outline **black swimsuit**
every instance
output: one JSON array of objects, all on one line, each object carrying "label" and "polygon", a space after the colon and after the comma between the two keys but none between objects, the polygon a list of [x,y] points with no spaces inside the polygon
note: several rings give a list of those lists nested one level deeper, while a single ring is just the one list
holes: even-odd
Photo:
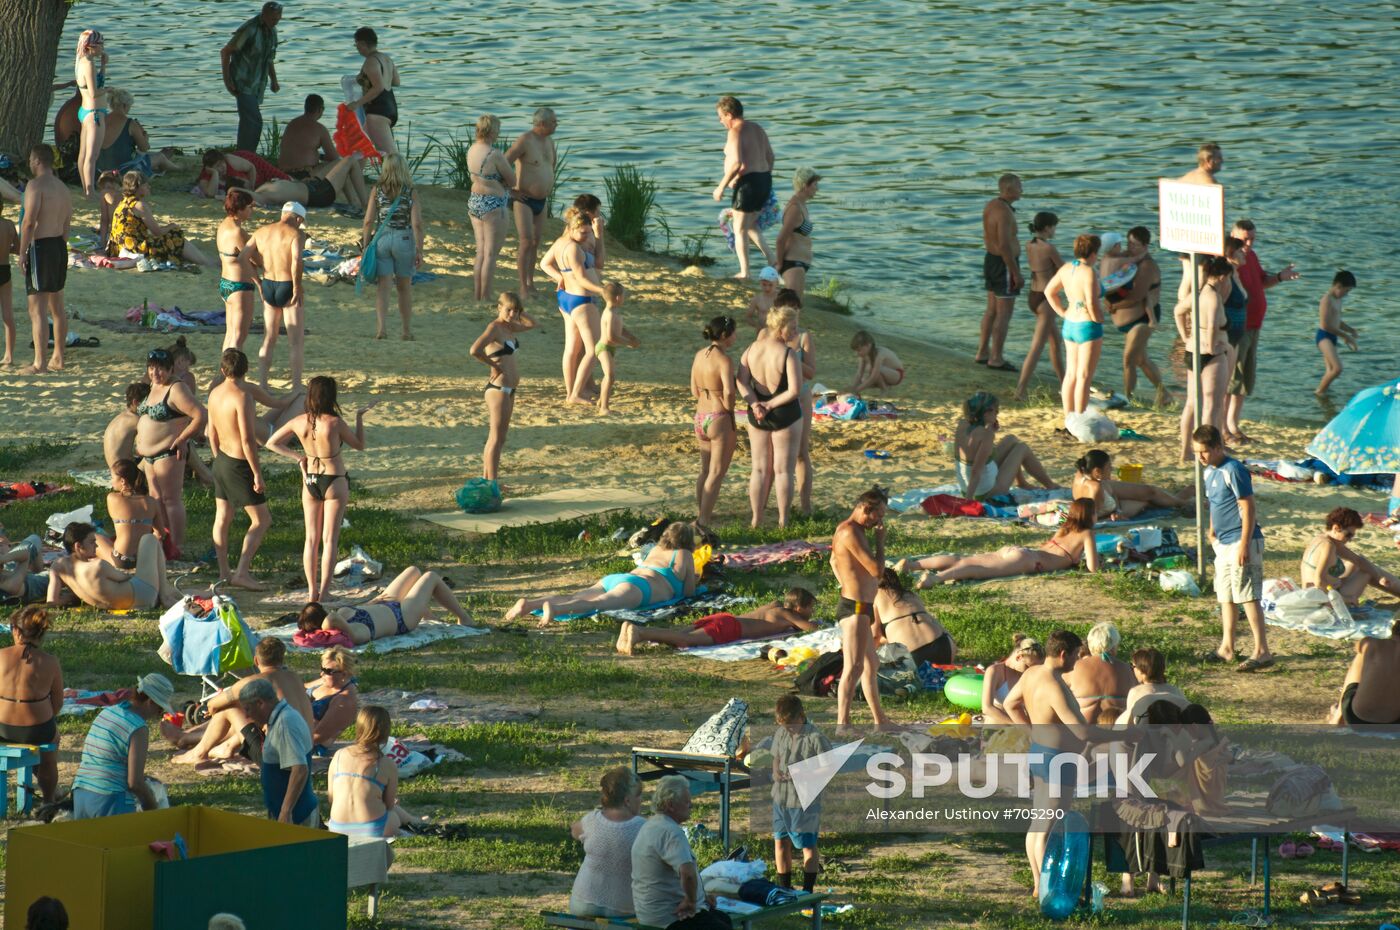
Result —
[{"label": "black swimsuit", "polygon": [[396,125],[398,117],[396,98],[390,87],[390,82],[392,78],[392,71],[384,67],[381,54],[376,52],[375,57],[380,69],[384,87],[380,94],[363,106],[365,114],[385,117],[389,120],[391,127]]},{"label": "black swimsuit", "polygon": [[[762,421],[755,416],[752,403],[749,407],[749,422],[756,428],[767,431],[775,431],[784,429],[799,421],[803,417],[799,400],[794,399],[782,405],[769,409]],[[792,349],[786,349],[782,370],[782,375],[775,391],[771,393],[765,392],[755,384],[752,389],[756,402],[764,403],[788,390],[788,383],[786,371],[786,363]]]}]

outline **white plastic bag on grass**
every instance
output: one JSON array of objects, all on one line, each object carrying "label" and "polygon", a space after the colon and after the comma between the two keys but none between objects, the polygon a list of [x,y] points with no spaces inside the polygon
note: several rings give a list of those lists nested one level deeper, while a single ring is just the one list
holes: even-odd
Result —
[{"label": "white plastic bag on grass", "polygon": [[1082,413],[1071,413],[1066,415],[1065,428],[1081,443],[1096,443],[1116,440],[1119,435],[1118,427],[1098,408],[1090,408]]},{"label": "white plastic bag on grass", "polygon": [[1193,576],[1189,571],[1177,569],[1162,571],[1159,581],[1161,589],[1169,592],[1180,592],[1192,597],[1199,596],[1201,592]]},{"label": "white plastic bag on grass", "polygon": [[92,523],[94,509],[93,505],[89,504],[69,512],[50,515],[46,520],[46,527],[55,534],[61,537],[69,524],[74,523]]}]

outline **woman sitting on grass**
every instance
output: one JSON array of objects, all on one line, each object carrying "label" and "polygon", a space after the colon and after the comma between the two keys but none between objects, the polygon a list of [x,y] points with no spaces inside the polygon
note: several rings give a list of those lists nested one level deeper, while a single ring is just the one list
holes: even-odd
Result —
[{"label": "woman sitting on grass", "polygon": [[1193,488],[1187,487],[1177,495],[1148,484],[1113,479],[1112,456],[1103,450],[1094,449],[1078,459],[1072,485],[1074,497],[1093,498],[1098,519],[1132,519],[1151,507],[1161,508],[1184,509],[1192,507],[1194,502]]},{"label": "woman sitting on grass", "polygon": [[941,583],[963,580],[976,580],[1011,577],[1072,569],[1083,559],[1090,572],[1097,572],[1099,564],[1094,531],[1094,505],[1092,499],[1080,498],[1072,502],[1063,522],[1053,537],[1037,548],[1008,545],[994,552],[968,555],[938,555],[915,560],[899,560],[894,569],[902,573],[913,568],[924,569],[915,587],[922,589]]},{"label": "woman sitting on grass", "polygon": [[545,626],[557,617],[583,616],[610,610],[627,609],[645,610],[677,601],[693,594],[698,580],[693,559],[695,544],[694,530],[690,524],[676,522],[668,526],[657,543],[640,564],[630,572],[606,575],[595,585],[572,594],[534,599],[521,598],[505,615],[507,622],[538,609],[542,613],[541,626]]},{"label": "woman sitting on grass", "polygon": [[1009,656],[990,665],[983,676],[982,713],[986,724],[1013,724],[1002,703],[1027,669],[1044,662],[1045,648],[1038,640],[1017,632],[1012,638],[1014,648]]},{"label": "woman sitting on grass", "polygon": [[408,634],[429,616],[433,601],[455,615],[459,624],[474,625],[472,618],[456,598],[438,573],[410,566],[398,575],[378,597],[363,606],[344,606],[327,611],[318,601],[308,602],[300,612],[297,623],[300,631],[336,630],[346,634],[357,646],[390,636]]},{"label": "woman sitting on grass", "polygon": [[97,537],[102,557],[123,571],[133,571],[136,565],[136,553],[142,537],[153,534],[159,538],[167,532],[162,508],[150,494],[147,479],[134,460],[120,459],[111,467],[114,490],[107,495],[106,502],[107,510],[115,532],[109,543],[104,544],[104,537]]},{"label": "woman sitting on grass", "polygon": [[1106,620],[1093,626],[1085,640],[1085,650],[1071,671],[1064,675],[1064,680],[1071,690],[1087,723],[1112,722],[1126,709],[1126,699],[1135,683],[1133,667],[1117,658],[1117,651],[1122,639],[1116,624]]},{"label": "woman sitting on grass", "polygon": [[331,806],[326,826],[332,832],[354,837],[392,838],[398,836],[401,827],[412,818],[397,802],[398,766],[384,754],[384,747],[390,736],[391,722],[388,710],[377,706],[367,706],[360,709],[355,720],[355,742],[336,752],[329,767],[326,793]]},{"label": "woman sitting on grass", "polygon": [[1304,551],[1300,566],[1300,576],[1303,587],[1329,587],[1337,589],[1349,606],[1355,606],[1369,585],[1395,596],[1400,596],[1400,579],[1352,550],[1349,545],[1363,524],[1361,516],[1352,508],[1338,507],[1326,516],[1326,531],[1313,539]]},{"label": "woman sitting on grass", "polygon": [[928,610],[918,595],[905,589],[897,572],[886,568],[882,574],[873,605],[874,616],[880,628],[876,635],[876,644],[897,643],[906,646],[916,662],[929,662],[936,665],[952,663],[956,654],[956,645],[951,636],[943,626]]}]

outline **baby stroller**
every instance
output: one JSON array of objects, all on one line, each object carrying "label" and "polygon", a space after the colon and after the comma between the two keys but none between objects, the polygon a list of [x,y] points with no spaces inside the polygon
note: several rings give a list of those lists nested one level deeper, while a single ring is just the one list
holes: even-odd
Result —
[{"label": "baby stroller", "polygon": [[166,612],[159,624],[163,641],[158,653],[178,675],[198,676],[202,683],[200,700],[186,709],[187,724],[202,723],[204,703],[220,690],[219,679],[236,671],[253,667],[256,638],[241,616],[233,598],[215,593],[208,597],[185,597]]}]

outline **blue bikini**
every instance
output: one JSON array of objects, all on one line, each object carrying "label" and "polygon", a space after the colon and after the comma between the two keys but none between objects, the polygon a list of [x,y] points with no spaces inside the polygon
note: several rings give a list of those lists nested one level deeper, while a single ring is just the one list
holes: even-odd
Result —
[{"label": "blue bikini", "polygon": [[[354,837],[362,837],[383,838],[389,812],[387,811],[375,820],[363,822],[343,822],[332,820],[327,820],[327,828],[332,832]],[[352,772],[335,771],[330,774],[332,778],[350,777],[363,779],[378,787],[382,793],[386,788],[385,784],[370,776]]]},{"label": "blue bikini", "polygon": [[[351,616],[346,619],[346,623],[357,623],[363,625],[369,634],[371,640],[376,638],[376,628],[373,618],[367,609],[359,607],[353,607]],[[403,618],[401,602],[387,601],[374,603],[389,608],[395,619],[396,625],[395,634],[400,635],[408,634],[409,630]]]},{"label": "blue bikini", "polygon": [[[632,585],[642,594],[642,601],[637,609],[645,609],[662,602],[653,600],[651,584],[647,578],[633,573],[616,573],[605,576],[600,582],[607,593],[622,585]],[[674,553],[668,566],[641,566],[659,575],[671,586],[672,594],[668,600],[678,599],[684,592],[683,583],[674,570],[674,563],[678,553]]]},{"label": "blue bikini", "polygon": [[[562,314],[568,315],[572,313],[574,309],[585,304],[593,303],[592,295],[576,295],[559,288],[557,293],[558,308]],[[595,260],[593,253],[584,252],[584,269],[593,269]],[[563,273],[571,272],[571,268],[562,267],[558,269]]]},{"label": "blue bikini", "polygon": [[[1081,344],[1088,343],[1102,339],[1104,331],[1102,323],[1089,320],[1073,320],[1065,319],[1062,323],[1062,336],[1067,341]],[[1085,303],[1081,300],[1076,300],[1071,310],[1079,310],[1086,309]],[[1078,267],[1082,262],[1076,258],[1072,263],[1072,267]]]}]

